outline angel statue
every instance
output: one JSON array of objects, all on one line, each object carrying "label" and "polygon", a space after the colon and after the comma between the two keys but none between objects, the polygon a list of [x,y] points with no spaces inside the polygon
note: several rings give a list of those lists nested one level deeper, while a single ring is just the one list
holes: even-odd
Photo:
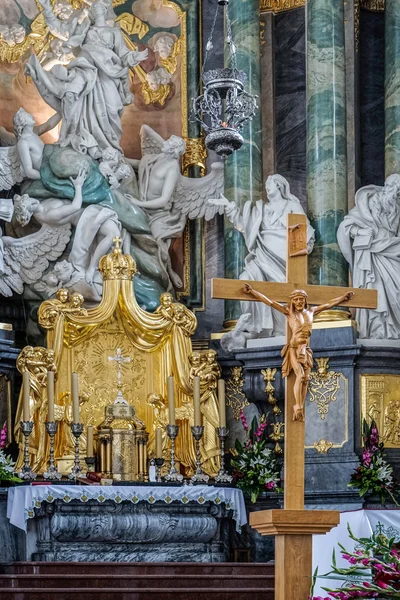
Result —
[{"label": "angel statue", "polygon": [[55,128],[61,119],[61,115],[57,113],[53,115],[44,123],[40,125],[36,125],[34,117],[21,107],[14,116],[13,120],[14,130],[14,134],[2,128],[0,132],[0,190],[9,190],[15,185],[21,183],[25,177],[31,180],[40,179],[40,170],[43,158],[44,144],[39,137]]},{"label": "angel statue", "polygon": [[[300,202],[291,192],[288,181],[280,175],[276,174],[268,177],[265,184],[265,188],[268,201],[259,200],[255,203],[248,201],[241,210],[235,202],[231,202],[223,196],[218,199],[209,200],[209,204],[223,209],[226,215],[236,229],[242,233],[249,253],[246,258],[244,270],[239,277],[243,280],[284,282],[286,278],[287,218],[288,213],[305,214]],[[242,301],[241,306],[242,314],[249,314],[249,318],[239,321],[233,337],[238,341],[258,336],[259,334],[271,336],[284,335],[285,323],[281,315],[273,312],[268,305]],[[314,230],[307,219],[307,231],[308,253],[312,250],[314,243]]]},{"label": "angel statue", "polygon": [[182,288],[182,280],[172,268],[169,250],[172,240],[182,236],[187,218],[194,219],[204,217],[207,221],[214,217],[216,213],[222,214],[225,207],[208,205],[206,200],[223,192],[223,163],[212,163],[210,174],[201,178],[189,178],[181,175],[180,168],[180,160],[185,151],[185,141],[181,138],[174,135],[165,140],[149,126],[143,124],[141,131],[142,158],[138,160],[129,159],[130,164],[138,170],[139,195],[138,199],[129,194],[125,196],[135,205],[143,208],[148,215],[151,231],[159,246],[160,261],[165,264],[172,283],[177,288]]},{"label": "angel statue", "polygon": [[148,50],[141,51],[133,51],[128,48],[119,27],[114,26],[114,18],[111,22],[108,18],[112,5],[111,0],[95,0],[88,10],[88,19],[85,14],[76,18],[60,19],[54,12],[50,0],[38,0],[43,8],[44,18],[53,36],[68,43],[69,49],[73,49],[76,57],[66,65],[56,64],[46,71],[35,54],[30,57],[25,68],[26,74],[32,77],[40,94],[49,105],[62,115],[62,124],[58,144],[62,147],[71,147],[78,152],[87,153],[94,158],[100,158],[102,151],[109,147],[113,147],[123,154],[120,144],[122,133],[121,119],[124,107],[132,103],[133,97],[129,88],[129,70],[147,58]]}]

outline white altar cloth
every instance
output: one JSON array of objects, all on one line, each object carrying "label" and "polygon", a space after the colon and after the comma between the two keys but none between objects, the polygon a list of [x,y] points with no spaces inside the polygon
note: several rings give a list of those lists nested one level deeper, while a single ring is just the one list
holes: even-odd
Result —
[{"label": "white altar cloth", "polygon": [[[336,562],[338,567],[350,567],[349,563],[342,558],[340,549],[337,543],[341,543],[350,553],[354,550],[355,542],[349,538],[347,527],[348,523],[353,533],[357,538],[364,537],[369,537],[377,528],[380,523],[383,527],[382,532],[390,537],[395,537],[400,543],[400,509],[368,509],[345,512],[341,513],[339,525],[326,534],[313,536],[313,572],[318,566],[318,573],[322,575],[327,573],[331,570],[332,560],[332,553],[335,549],[336,557]],[[317,579],[314,594],[316,596],[326,597],[327,593],[321,587],[339,588],[342,582],[338,580]]]},{"label": "white altar cloth", "polygon": [[226,508],[233,510],[233,518],[236,522],[236,529],[240,532],[242,526],[247,523],[246,511],[243,493],[240,489],[218,487],[202,485],[164,486],[117,486],[54,485],[42,484],[11,487],[8,493],[7,516],[11,523],[21,529],[27,532],[27,520],[35,516],[34,508],[40,508],[43,502],[52,502],[56,500],[62,500],[67,503],[73,500],[79,500],[83,502],[96,499],[99,503],[110,500],[118,504],[125,500],[134,504],[143,501],[153,504],[158,501],[169,503],[176,501],[186,504],[193,501],[202,504],[211,502],[217,505],[224,504]]}]

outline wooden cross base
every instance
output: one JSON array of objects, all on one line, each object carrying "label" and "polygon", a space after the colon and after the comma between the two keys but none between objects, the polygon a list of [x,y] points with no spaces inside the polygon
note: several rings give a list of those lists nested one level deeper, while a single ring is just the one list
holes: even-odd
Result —
[{"label": "wooden cross base", "polygon": [[275,600],[307,600],[310,591],[312,580],[312,534],[325,534],[338,524],[340,520],[340,511],[279,510],[270,510],[250,513],[250,524],[262,535],[276,536],[275,545]]}]

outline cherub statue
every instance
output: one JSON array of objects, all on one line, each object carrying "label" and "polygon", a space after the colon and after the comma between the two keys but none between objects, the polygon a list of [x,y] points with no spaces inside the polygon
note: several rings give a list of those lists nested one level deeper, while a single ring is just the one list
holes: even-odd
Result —
[{"label": "cherub statue", "polygon": [[310,374],[313,365],[312,350],[309,346],[314,316],[335,306],[342,304],[351,299],[355,293],[351,291],[325,304],[309,308],[307,300],[308,296],[304,290],[294,290],[290,296],[290,303],[283,305],[254,290],[249,284],[245,284],[243,290],[247,294],[278,311],[284,315],[291,331],[291,338],[289,343],[285,345],[282,351],[283,362],[282,367],[282,377],[288,377],[293,370],[295,377],[294,392],[295,402],[293,419],[297,421],[304,421],[304,406]]},{"label": "cherub statue", "polygon": [[216,213],[223,214],[224,207],[208,205],[207,200],[223,191],[223,163],[215,163],[211,165],[211,173],[201,178],[188,178],[181,175],[180,168],[180,160],[185,151],[185,143],[183,139],[173,135],[166,141],[147,125],[142,125],[141,132],[142,158],[138,160],[128,159],[131,165],[138,169],[139,191],[139,200],[128,194],[125,196],[134,204],[143,208],[148,215],[152,234],[158,243],[161,262],[166,265],[171,281],[176,288],[182,287],[182,281],[172,268],[169,250],[172,240],[182,236],[187,218],[192,219],[204,217],[209,221]]},{"label": "cherub statue", "polygon": [[128,163],[127,163],[122,160],[122,156],[120,152],[114,148],[109,147],[102,151],[101,161],[99,167],[100,173],[107,179],[111,189],[118,189],[120,186],[120,182],[125,179],[129,179],[133,174],[132,170]]}]

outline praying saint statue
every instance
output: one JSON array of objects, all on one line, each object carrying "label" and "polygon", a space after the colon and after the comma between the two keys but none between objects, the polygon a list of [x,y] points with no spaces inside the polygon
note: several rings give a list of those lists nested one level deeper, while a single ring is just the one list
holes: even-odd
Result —
[{"label": "praying saint statue", "polygon": [[295,376],[295,380],[293,393],[295,400],[293,420],[298,421],[304,421],[304,407],[310,373],[313,365],[312,351],[310,347],[310,340],[314,316],[326,310],[344,303],[354,297],[354,292],[348,292],[339,297],[319,306],[309,307],[307,302],[308,294],[303,290],[294,290],[290,296],[290,303],[283,305],[254,290],[250,284],[245,284],[243,291],[258,300],[280,312],[284,315],[291,331],[290,341],[285,345],[282,351],[283,362],[282,367],[282,377],[288,377],[293,370]]}]

